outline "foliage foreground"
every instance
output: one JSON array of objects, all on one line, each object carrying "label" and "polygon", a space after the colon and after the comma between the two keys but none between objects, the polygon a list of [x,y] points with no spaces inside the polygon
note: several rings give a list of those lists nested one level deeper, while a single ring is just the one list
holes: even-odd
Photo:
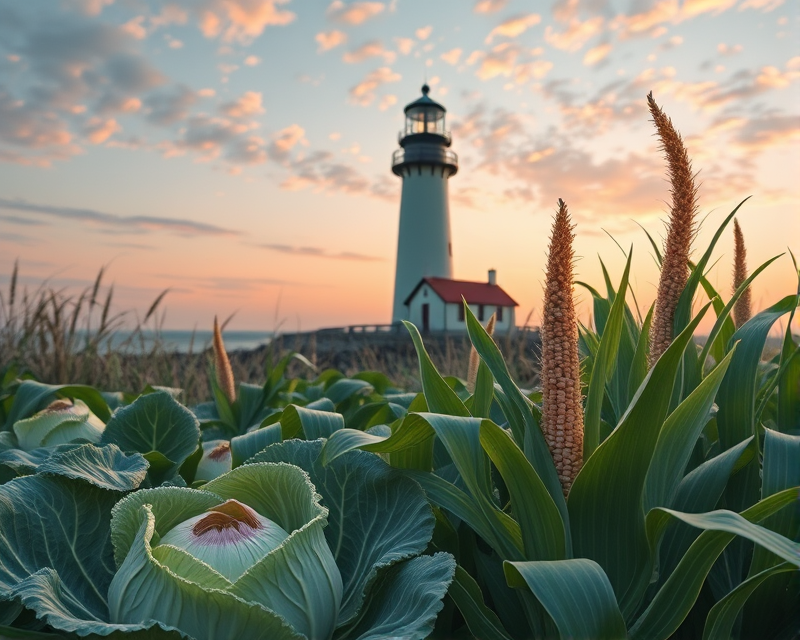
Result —
[{"label": "foliage foreground", "polygon": [[[731,314],[745,291],[774,258],[741,279],[726,303],[704,276],[717,241],[740,207],[724,220],[700,260],[684,264],[652,247],[664,270],[686,270],[673,305],[635,315],[627,302],[632,250],[617,287],[605,271],[605,295],[586,285],[594,302],[594,327],[579,325],[577,335],[555,325],[542,332],[560,337],[542,371],[547,394],[516,385],[496,343],[465,305],[467,329],[475,354],[468,381],[441,374],[434,365],[415,326],[406,324],[419,358],[422,393],[404,393],[379,371],[348,376],[327,369],[309,381],[287,376],[293,353],[267,368],[264,385],[235,383],[219,334],[212,401],[186,408],[177,389],[147,386],[139,395],[102,391],[90,386],[42,384],[8,367],[0,383],[0,636],[13,638],[110,637],[226,639],[531,638],[794,638],[800,629],[800,349],[791,331],[800,291],[785,297],[752,317]],[[554,323],[570,316],[564,292],[571,292],[571,250],[564,244]],[[787,323],[781,349],[768,361],[761,358],[769,332],[779,321]],[[696,345],[692,335],[709,312],[717,317],[705,345]],[[572,242],[565,203],[560,201],[557,225]],[[563,466],[563,442],[583,449]],[[701,288],[710,301],[695,314],[692,307]],[[580,377],[580,393],[561,393],[574,377]],[[650,325],[661,326],[654,342]]]}]

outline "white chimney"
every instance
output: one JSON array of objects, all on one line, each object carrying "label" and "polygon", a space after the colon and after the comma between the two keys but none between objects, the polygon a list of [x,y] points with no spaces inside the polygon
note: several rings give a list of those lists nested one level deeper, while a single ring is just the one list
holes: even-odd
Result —
[{"label": "white chimney", "polygon": [[496,271],[495,269],[491,269],[489,270],[488,271],[488,283],[491,285],[496,285]]}]

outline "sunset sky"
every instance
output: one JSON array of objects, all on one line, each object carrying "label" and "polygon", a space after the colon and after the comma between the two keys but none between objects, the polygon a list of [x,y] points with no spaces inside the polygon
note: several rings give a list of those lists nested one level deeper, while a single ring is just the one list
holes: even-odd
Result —
[{"label": "sunset sky", "polygon": [[[416,100],[426,79],[433,98],[445,105],[461,170],[449,183],[455,278],[484,281],[487,269],[497,268],[499,284],[518,301],[517,322],[539,323],[546,244],[557,198],[567,201],[576,226],[577,278],[602,288],[599,253],[617,281],[624,261],[617,244],[634,247],[634,288],[643,313],[654,297],[658,274],[642,227],[661,237],[670,190],[645,106],[649,90],[682,133],[699,176],[702,228],[696,243],[696,259],[723,217],[749,195],[740,215],[751,269],[788,248],[800,254],[800,2],[777,0],[560,0],[554,3],[513,0],[395,0],[383,2],[302,2],[298,0],[0,0],[0,286],[5,287],[17,258],[22,282],[32,289],[47,277],[55,287],[84,288],[106,264],[108,284],[115,283],[116,310],[135,309],[141,314],[161,290],[168,288],[166,328],[210,328],[212,317],[238,311],[231,329],[292,330],[390,321],[401,182],[389,169],[406,103]],[[760,309],[795,291],[796,280],[788,253],[761,275],[753,293]],[[727,296],[730,292],[732,229],[728,229],[718,247],[710,279]],[[588,319],[588,294],[579,289],[584,319]]]}]

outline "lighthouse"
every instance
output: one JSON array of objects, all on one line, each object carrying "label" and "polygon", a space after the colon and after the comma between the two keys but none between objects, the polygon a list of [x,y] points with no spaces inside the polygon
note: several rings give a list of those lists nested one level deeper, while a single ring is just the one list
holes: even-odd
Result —
[{"label": "lighthouse", "polygon": [[392,321],[394,323],[408,318],[407,298],[424,277],[452,279],[452,248],[448,196],[448,179],[458,171],[458,157],[451,149],[451,137],[445,126],[446,108],[429,97],[430,89],[427,84],[422,86],[422,96],[405,107],[405,125],[398,137],[399,147],[392,155],[392,172],[402,179],[398,243]]}]

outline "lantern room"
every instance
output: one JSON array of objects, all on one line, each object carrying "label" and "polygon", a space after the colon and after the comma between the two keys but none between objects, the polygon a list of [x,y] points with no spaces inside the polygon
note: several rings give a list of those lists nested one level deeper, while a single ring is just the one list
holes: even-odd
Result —
[{"label": "lantern room", "polygon": [[433,100],[428,95],[430,89],[427,84],[422,87],[423,96],[405,107],[405,129],[399,133],[399,144],[404,147],[409,136],[415,136],[414,141],[419,140],[416,136],[434,135],[444,139],[445,146],[449,146],[451,142],[450,134],[445,128],[445,117],[446,111],[445,107]]}]

